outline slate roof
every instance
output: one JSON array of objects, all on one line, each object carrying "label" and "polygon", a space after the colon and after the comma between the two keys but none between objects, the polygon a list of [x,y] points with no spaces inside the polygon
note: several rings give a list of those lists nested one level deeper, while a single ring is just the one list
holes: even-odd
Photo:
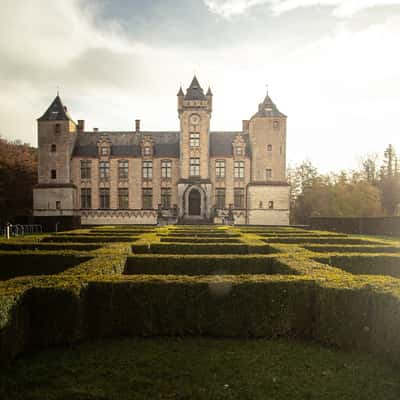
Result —
[{"label": "slate roof", "polygon": [[268,94],[267,94],[263,102],[259,104],[259,108],[258,113],[254,114],[252,118],[257,117],[286,117],[286,115],[285,115],[279,111],[277,107]]},{"label": "slate roof", "polygon": [[232,143],[237,135],[242,134],[244,139],[247,144],[246,149],[246,155],[249,155],[248,135],[243,135],[242,132],[236,131],[215,131],[210,133],[210,156],[232,156],[233,152]]},{"label": "slate roof", "polygon": [[59,121],[72,120],[71,116],[69,114],[66,107],[63,104],[59,96],[60,95],[57,95],[49,107],[43,115],[39,118],[38,117],[38,121]]},{"label": "slate roof", "polygon": [[[98,153],[97,144],[102,137],[107,136],[111,142],[111,156],[125,157],[140,157],[141,153],[140,142],[144,136],[150,136],[154,142],[154,157],[167,157],[180,158],[180,149],[179,142],[180,132],[174,131],[163,131],[124,132],[114,132],[100,131],[98,132],[82,132],[77,134],[73,155],[77,157],[97,157]],[[210,132],[210,156],[233,156],[232,143],[236,136],[243,133],[238,131],[232,132]],[[248,135],[243,135],[244,140],[248,143]],[[249,154],[248,145],[246,153]]]},{"label": "slate roof", "polygon": [[198,81],[196,76],[195,75],[188,89],[184,98],[184,100],[206,100],[206,96],[204,94],[203,90],[200,85]]}]

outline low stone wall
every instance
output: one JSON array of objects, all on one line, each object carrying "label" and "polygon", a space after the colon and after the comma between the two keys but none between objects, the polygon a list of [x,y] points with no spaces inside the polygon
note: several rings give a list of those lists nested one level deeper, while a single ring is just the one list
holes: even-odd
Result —
[{"label": "low stone wall", "polygon": [[312,229],[324,230],[348,233],[357,234],[387,235],[392,236],[400,236],[400,217],[314,217],[310,219],[310,225]]},{"label": "low stone wall", "polygon": [[157,211],[153,210],[128,210],[124,211],[118,210],[86,210],[81,212],[81,221],[82,225],[157,225]]}]

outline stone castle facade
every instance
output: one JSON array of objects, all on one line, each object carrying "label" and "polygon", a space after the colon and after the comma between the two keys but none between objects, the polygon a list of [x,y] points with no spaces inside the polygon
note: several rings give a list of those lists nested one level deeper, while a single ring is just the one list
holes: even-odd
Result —
[{"label": "stone castle facade", "polygon": [[180,131],[149,132],[140,130],[140,121],[136,120],[135,130],[125,132],[85,131],[83,119],[75,123],[58,95],[44,114],[38,120],[38,139],[39,159],[38,184],[34,190],[34,216],[81,216],[82,224],[145,224],[185,222],[190,223],[209,222],[222,223],[228,219],[236,224],[263,225],[289,225],[289,186],[286,181],[286,116],[280,112],[268,94],[250,120],[243,120],[242,131],[216,132],[210,130],[213,96],[209,88],[206,95],[195,76],[185,94],[181,88],[177,96]]}]

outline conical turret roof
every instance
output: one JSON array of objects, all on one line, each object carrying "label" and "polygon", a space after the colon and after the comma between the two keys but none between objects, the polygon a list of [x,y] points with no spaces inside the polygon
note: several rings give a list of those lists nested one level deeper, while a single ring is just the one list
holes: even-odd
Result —
[{"label": "conical turret roof", "polygon": [[57,93],[57,95],[49,107],[46,111],[38,120],[39,121],[55,121],[72,120],[68,112],[66,107],[63,104],[59,95]]},{"label": "conical turret roof", "polygon": [[196,76],[195,75],[187,91],[184,99],[187,100],[206,100],[203,90],[200,85],[198,81]]},{"label": "conical turret roof", "polygon": [[253,115],[253,119],[255,117],[285,117],[287,116],[282,113],[281,113],[275,104],[270,97],[268,93],[267,94],[263,102],[259,104],[259,108],[257,113]]}]

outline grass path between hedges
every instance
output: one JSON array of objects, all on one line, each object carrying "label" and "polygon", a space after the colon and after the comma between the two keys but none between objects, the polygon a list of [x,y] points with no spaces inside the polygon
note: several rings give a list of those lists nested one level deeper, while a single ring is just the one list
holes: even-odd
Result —
[{"label": "grass path between hedges", "polygon": [[0,398],[10,400],[18,399],[43,400],[84,400],[173,399],[177,400],[202,399],[280,400],[287,399],[339,399],[388,400],[400,398],[400,383],[398,371],[377,358],[364,354],[343,352],[313,344],[286,340],[172,339],[120,339],[81,344],[67,349],[53,349],[19,359],[7,368],[0,369]]}]

